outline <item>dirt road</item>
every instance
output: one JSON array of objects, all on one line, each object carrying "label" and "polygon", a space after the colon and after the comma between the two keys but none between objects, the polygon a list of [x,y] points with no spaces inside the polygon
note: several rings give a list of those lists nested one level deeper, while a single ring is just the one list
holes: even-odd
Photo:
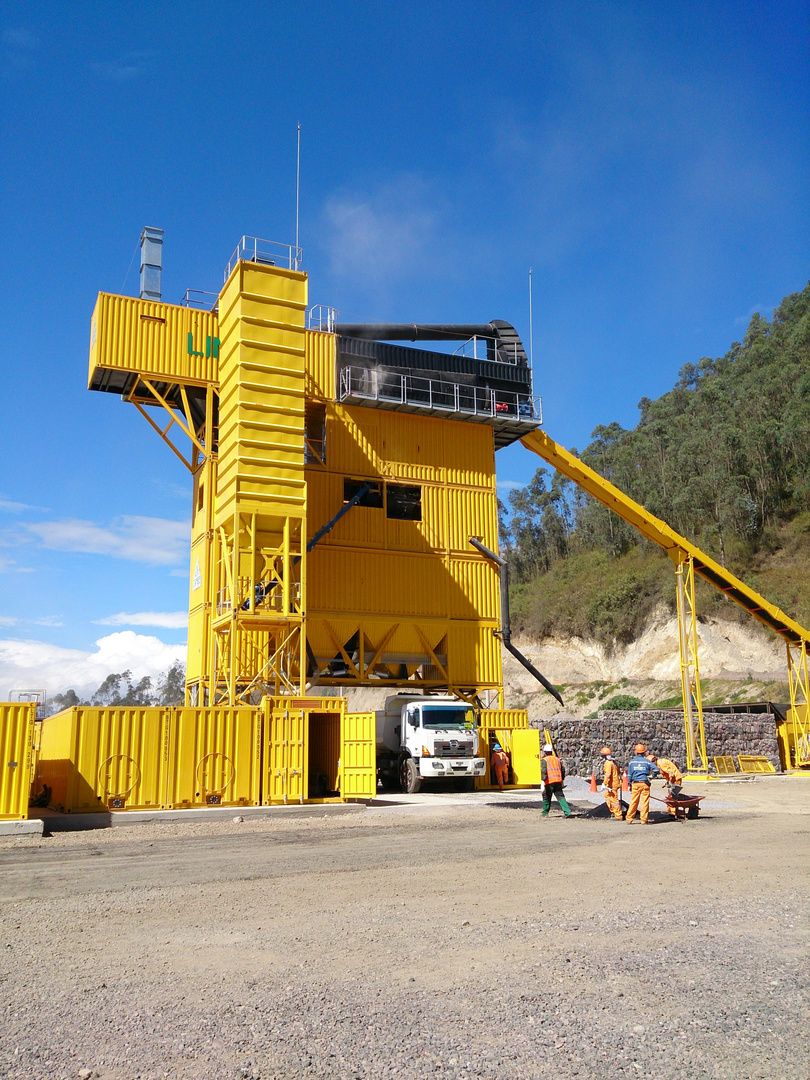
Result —
[{"label": "dirt road", "polygon": [[493,806],[473,795],[304,817],[296,813],[258,821],[146,826],[0,842],[0,1076],[15,1080],[78,1076],[83,1069],[105,1080],[172,1078],[383,1078],[680,1077],[684,1080],[805,1080],[810,1073],[808,947],[810,943],[810,780],[776,778],[704,789],[710,800],[699,821],[626,826],[606,819],[539,817],[537,793],[507,795]]}]

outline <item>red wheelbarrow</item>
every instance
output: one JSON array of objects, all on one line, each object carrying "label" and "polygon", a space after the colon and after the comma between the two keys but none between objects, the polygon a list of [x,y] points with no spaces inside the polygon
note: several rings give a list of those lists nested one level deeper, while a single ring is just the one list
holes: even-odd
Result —
[{"label": "red wheelbarrow", "polygon": [[675,810],[675,816],[677,820],[694,819],[698,819],[700,811],[699,804],[705,796],[689,796],[679,792],[678,797],[668,795],[665,800],[667,807]]}]

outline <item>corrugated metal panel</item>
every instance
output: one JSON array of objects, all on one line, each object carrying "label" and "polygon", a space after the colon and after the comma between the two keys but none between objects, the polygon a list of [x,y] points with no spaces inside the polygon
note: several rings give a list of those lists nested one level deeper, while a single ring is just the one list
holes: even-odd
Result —
[{"label": "corrugated metal panel", "polygon": [[480,726],[483,728],[504,730],[525,729],[529,726],[528,712],[524,710],[481,710],[480,715]]},{"label": "corrugated metal panel", "polygon": [[497,619],[499,615],[499,580],[497,574],[490,565],[480,558],[464,558],[459,556],[449,559],[449,568],[452,584],[448,590],[448,605],[447,612],[452,619]]},{"label": "corrugated metal panel", "polygon": [[331,401],[335,400],[336,360],[335,335],[317,331],[307,331],[306,338],[306,392],[308,398]]},{"label": "corrugated metal panel", "polygon": [[[451,608],[458,611],[457,617],[474,617],[474,609],[464,602],[442,559],[432,555],[360,550],[348,550],[322,545],[312,553],[307,566],[308,612],[334,613],[351,612],[374,614],[394,614],[405,618],[418,615],[439,617],[446,616]],[[451,600],[447,598],[450,591],[456,593]]]},{"label": "corrugated metal panel", "polygon": [[363,713],[347,713],[344,718],[342,737],[341,764],[341,796],[344,801],[355,799],[370,799],[375,797],[377,788],[376,767],[376,744],[375,715],[372,711]]},{"label": "corrugated metal panel", "polygon": [[219,447],[216,524],[224,524],[237,508],[243,512],[253,509],[270,514],[303,516],[305,504],[304,453],[305,336],[306,276],[268,266],[240,262],[223,289],[221,307]]},{"label": "corrugated metal panel", "polygon": [[24,820],[28,818],[28,805],[31,782],[31,760],[34,723],[36,708],[35,703],[0,703],[0,820]]},{"label": "corrugated metal panel", "polygon": [[167,803],[174,808],[197,805],[260,805],[262,729],[262,713],[255,708],[215,707],[183,708],[169,710],[171,764]]},{"label": "corrugated metal panel", "polygon": [[495,470],[494,438],[492,429],[487,426],[448,420],[444,425],[444,459],[447,483],[453,485],[485,487],[495,489]]},{"label": "corrugated metal panel", "polygon": [[91,324],[89,387],[101,389],[102,372],[112,370],[136,372],[163,381],[194,383],[216,382],[218,374],[219,327],[217,317],[211,312],[122,296],[99,293]]},{"label": "corrugated metal panel", "polygon": [[275,803],[303,802],[304,797],[305,757],[305,713],[299,709],[275,709],[268,698],[265,713],[262,792],[262,804],[267,805]]},{"label": "corrugated metal panel", "polygon": [[52,788],[51,806],[61,805],[68,812],[103,811],[120,808],[141,809],[165,806],[168,762],[165,711],[159,708],[82,708],[68,710],[43,722],[38,771],[39,785],[46,783]]},{"label": "corrugated metal panel", "polygon": [[502,676],[500,643],[493,633],[498,627],[497,622],[485,623],[453,621],[448,632],[448,659],[453,686],[460,686],[496,687],[500,685]]},{"label": "corrugated metal panel", "polygon": [[377,476],[382,475],[379,451],[381,423],[391,424],[397,421],[398,415],[366,408],[337,405],[326,409],[326,461],[328,469],[349,476]]},{"label": "corrugated metal panel", "polygon": [[446,494],[448,504],[449,544],[451,550],[470,554],[473,550],[469,543],[469,537],[478,537],[489,549],[497,551],[498,539],[497,499],[494,491],[471,488],[447,487]]}]

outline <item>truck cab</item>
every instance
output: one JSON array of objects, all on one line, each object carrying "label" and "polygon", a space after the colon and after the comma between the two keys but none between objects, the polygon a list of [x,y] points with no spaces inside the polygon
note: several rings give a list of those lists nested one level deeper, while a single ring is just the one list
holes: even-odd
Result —
[{"label": "truck cab", "polygon": [[423,781],[442,780],[456,780],[460,786],[472,789],[476,777],[485,775],[486,761],[479,754],[479,736],[474,708],[468,703],[453,697],[397,695],[388,699],[384,712],[377,713],[378,769],[384,782],[397,782],[402,791],[411,794],[419,791]]}]

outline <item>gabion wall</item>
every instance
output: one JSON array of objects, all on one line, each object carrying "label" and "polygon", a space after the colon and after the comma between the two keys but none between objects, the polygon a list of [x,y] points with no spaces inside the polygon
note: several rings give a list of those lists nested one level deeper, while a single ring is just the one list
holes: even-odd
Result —
[{"label": "gabion wall", "polygon": [[[588,777],[594,768],[599,776],[600,750],[603,745],[609,746],[621,768],[625,767],[637,742],[641,742],[658,756],[671,759],[684,771],[686,763],[686,754],[683,712],[671,710],[601,711],[596,719],[579,719],[561,716],[548,720],[531,720],[530,725],[541,730],[547,727],[568,774]],[[704,712],[704,727],[710,772],[715,773],[713,756],[733,755],[737,766],[737,754],[765,755],[780,771],[780,762],[776,731],[776,721],[773,714],[723,714]]]}]

